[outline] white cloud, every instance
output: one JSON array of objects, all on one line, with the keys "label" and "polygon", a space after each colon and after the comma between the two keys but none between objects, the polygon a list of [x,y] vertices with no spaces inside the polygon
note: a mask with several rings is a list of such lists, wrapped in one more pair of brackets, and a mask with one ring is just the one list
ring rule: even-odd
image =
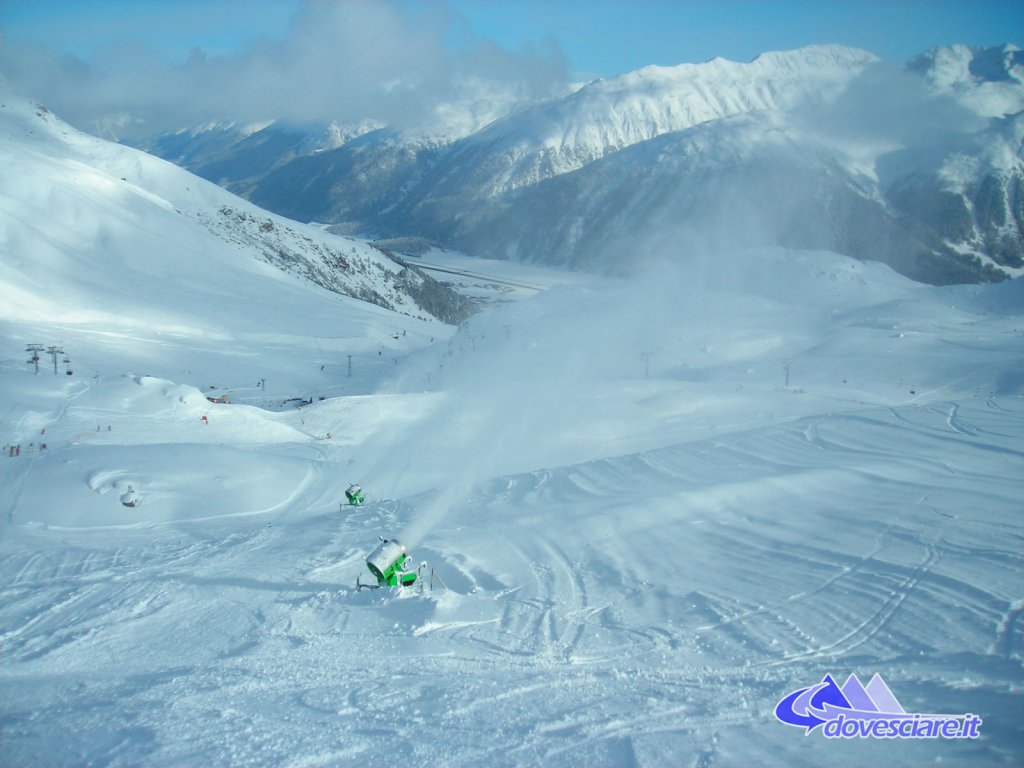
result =
[{"label": "white cloud", "polygon": [[462,99],[470,86],[479,94],[482,81],[508,98],[512,94],[525,100],[561,88],[567,77],[564,59],[555,47],[510,52],[489,41],[463,37],[457,52],[446,43],[460,32],[459,19],[442,4],[309,0],[303,4],[280,39],[262,39],[230,54],[210,54],[197,47],[184,63],[171,65],[159,51],[135,41],[109,43],[94,50],[87,60],[37,44],[5,44],[0,37],[0,72],[19,92],[42,101],[78,127],[89,129],[117,114],[147,121],[145,130],[179,128],[199,120],[224,119],[247,122],[270,119],[302,121],[375,119],[399,126],[415,126],[442,104]]}]

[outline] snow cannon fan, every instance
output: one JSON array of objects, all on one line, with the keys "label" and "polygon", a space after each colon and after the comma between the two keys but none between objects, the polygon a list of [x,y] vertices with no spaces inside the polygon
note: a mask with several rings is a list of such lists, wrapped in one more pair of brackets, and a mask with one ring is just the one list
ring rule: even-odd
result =
[{"label": "snow cannon fan", "polygon": [[376,548],[366,559],[367,567],[376,579],[377,585],[362,584],[357,577],[357,587],[379,588],[384,586],[397,587],[403,587],[410,586],[415,583],[418,577],[418,571],[413,571],[408,568],[411,558],[407,553],[404,545],[396,539],[388,540],[381,537],[381,542]]},{"label": "snow cannon fan", "polygon": [[365,496],[360,486],[353,484],[344,492],[351,506],[359,506],[365,502]]}]

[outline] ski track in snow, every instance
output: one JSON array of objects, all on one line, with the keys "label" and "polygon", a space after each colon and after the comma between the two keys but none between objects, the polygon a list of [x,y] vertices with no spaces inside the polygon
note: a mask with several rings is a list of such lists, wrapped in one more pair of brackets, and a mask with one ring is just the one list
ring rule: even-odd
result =
[{"label": "ski track in snow", "polygon": [[[958,403],[956,426],[947,422],[948,407],[900,409],[805,419],[787,425],[497,480],[448,518],[430,547],[456,592],[401,596],[353,590],[372,531],[401,524],[414,505],[388,503],[292,520],[285,509],[322,495],[313,469],[271,521],[234,530],[228,520],[197,521],[116,535],[69,531],[64,549],[47,547],[45,531],[3,544],[2,650],[8,666],[6,687],[21,679],[19,705],[5,705],[2,723],[8,756],[29,755],[45,733],[37,723],[59,722],[88,738],[85,748],[94,760],[172,765],[207,756],[217,762],[304,764],[296,755],[341,764],[373,758],[384,743],[415,761],[454,764],[634,764],[688,753],[694,765],[728,764],[723,734],[770,731],[772,705],[786,692],[832,669],[877,670],[904,685],[934,678],[932,657],[957,647],[990,648],[959,656],[963,674],[1016,711],[1010,692],[1020,679],[1018,608],[1006,603],[1024,565],[1019,542],[970,530],[1002,523],[981,519],[937,530],[927,499],[955,492],[965,473],[1009,496],[1015,481],[984,474],[991,456],[1019,455],[1012,437],[1024,418],[1019,400]],[[873,506],[844,521],[845,540],[798,536],[795,528],[852,511],[828,501],[870,486]],[[962,438],[959,474],[924,456],[951,436]],[[753,502],[779,510],[774,498],[797,488],[794,524],[771,518]],[[890,432],[912,428],[919,455],[902,455]],[[487,561],[494,580],[484,588],[463,550]],[[471,522],[479,513],[503,522],[497,531],[475,530]],[[205,722],[201,749],[185,736],[197,716]],[[935,745],[898,745],[908,763]],[[73,760],[72,741],[65,741],[54,762]],[[423,728],[449,734],[442,743],[422,739]],[[657,526],[641,509],[662,509]]]}]

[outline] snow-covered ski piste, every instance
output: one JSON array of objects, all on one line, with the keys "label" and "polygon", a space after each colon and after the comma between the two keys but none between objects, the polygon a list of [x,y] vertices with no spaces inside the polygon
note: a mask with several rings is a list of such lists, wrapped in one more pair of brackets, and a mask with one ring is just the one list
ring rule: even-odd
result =
[{"label": "snow-covered ski piste", "polygon": [[[247,263],[240,251],[209,246],[203,273],[174,274],[174,250],[205,236],[194,224],[177,236],[175,207],[114,182],[135,177],[121,165],[111,181],[66,163],[66,184],[87,177],[47,220],[9,202],[25,190],[0,178],[5,303],[0,311],[0,765],[435,765],[454,766],[1019,765],[1024,759],[1024,295],[1021,284],[940,288],[912,284],[885,267],[828,254],[775,250],[690,259],[629,281],[560,275],[550,289],[494,303],[459,330],[386,311]],[[907,713],[969,713],[982,719],[977,738],[831,738],[778,720],[775,707],[793,692],[854,674],[864,682],[879,674]],[[439,576],[406,589],[356,589],[380,536],[398,538]],[[137,258],[130,285],[97,267],[127,237]],[[45,280],[31,257],[7,260],[13,244],[30,248],[32,217],[48,237]],[[121,214],[101,217],[90,208],[113,193]],[[541,269],[502,275],[543,288]],[[171,192],[174,169],[146,166]],[[344,491],[357,482],[366,504],[347,505]],[[27,315],[37,295],[61,310]],[[38,375],[25,349],[43,345]],[[59,345],[71,363],[45,353]]]},{"label": "snow-covered ski piste", "polygon": [[[21,457],[3,457],[2,742],[4,763],[351,765],[399,754],[411,764],[481,765],[820,764],[1011,764],[1021,757],[1022,462],[1021,317],[1004,311],[1017,285],[986,289],[911,289],[900,299],[824,312],[816,337],[787,341],[793,307],[750,296],[707,322],[665,331],[649,361],[637,355],[617,379],[600,376],[608,361],[584,362],[571,374],[552,368],[566,330],[508,313],[472,344],[461,334],[442,346],[452,389],[332,398],[289,412],[210,403],[193,388],[155,377],[101,375],[85,383],[32,372],[19,357],[4,364],[5,440],[22,444]],[[985,720],[978,740],[828,740],[776,722],[773,707],[789,691],[847,673],[881,674],[914,711],[972,712]],[[354,584],[378,536],[410,532],[412,556],[429,561],[449,588],[357,591]],[[372,491],[366,507],[340,507],[345,487],[356,476]],[[574,382],[580,389],[560,405],[535,388],[549,378],[554,394]],[[501,387],[506,345],[523,377]],[[407,362],[420,378],[428,366],[419,352]],[[142,501],[128,508],[119,497],[131,485]],[[49,447],[26,452],[34,434]]]}]

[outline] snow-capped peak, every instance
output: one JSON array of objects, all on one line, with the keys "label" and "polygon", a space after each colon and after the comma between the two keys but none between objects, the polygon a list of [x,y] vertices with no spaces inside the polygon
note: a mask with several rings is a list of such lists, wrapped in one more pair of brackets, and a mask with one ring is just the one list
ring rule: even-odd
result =
[{"label": "snow-capped peak", "polygon": [[795,50],[765,53],[746,64],[719,58],[700,64],[683,64],[671,67],[650,66],[607,80],[596,80],[563,98],[553,100],[500,121],[475,136],[475,143],[492,147],[500,143],[516,161],[499,188],[514,188],[534,182],[538,176],[564,174],[617,150],[669,133],[686,129],[713,120],[756,111],[789,110],[810,99],[829,99],[878,58],[866,51],[835,45],[819,45]]}]

